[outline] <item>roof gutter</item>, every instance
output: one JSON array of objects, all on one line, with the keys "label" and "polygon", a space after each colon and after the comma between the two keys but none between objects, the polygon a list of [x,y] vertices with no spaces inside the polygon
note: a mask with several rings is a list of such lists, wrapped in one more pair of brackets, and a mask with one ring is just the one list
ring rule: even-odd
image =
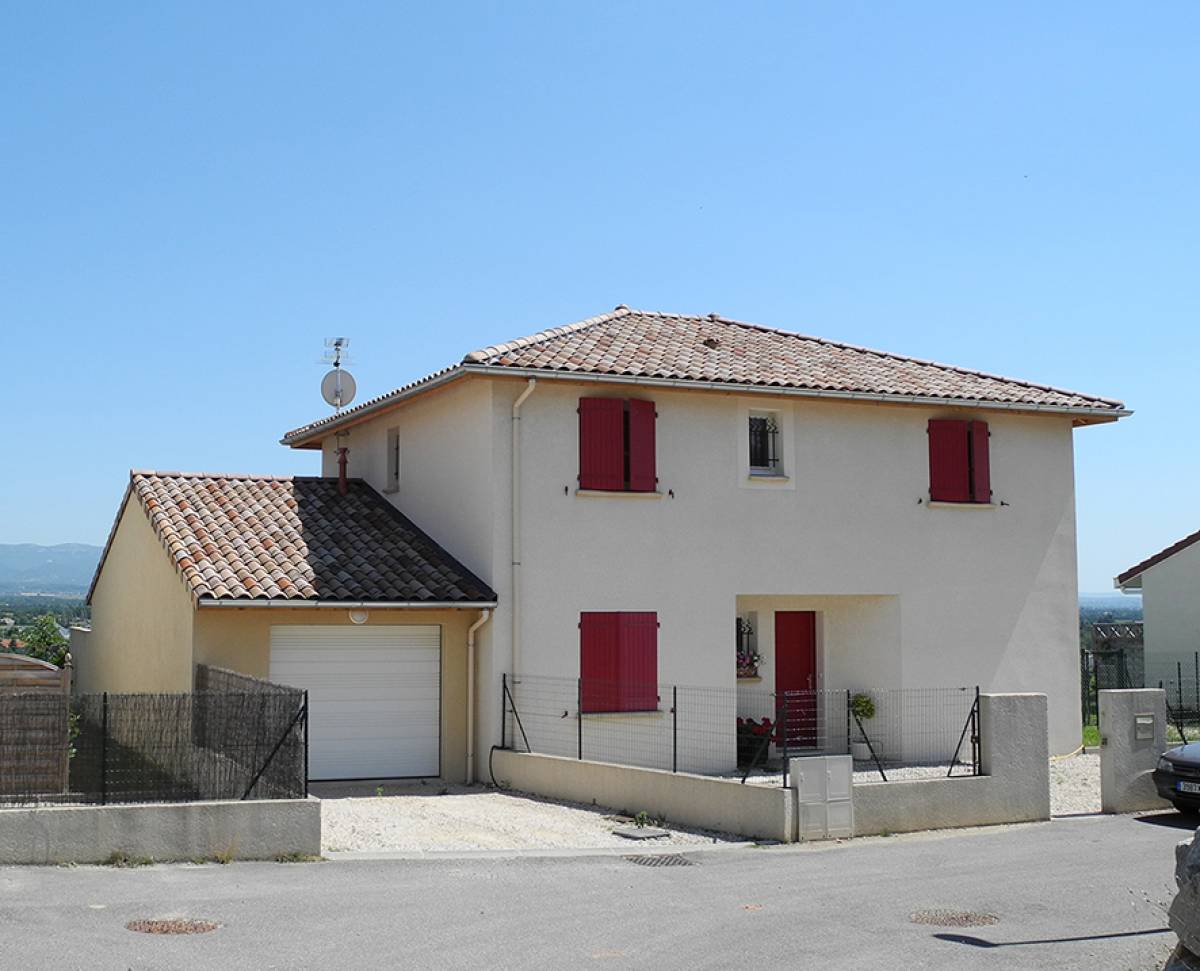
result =
[{"label": "roof gutter", "polygon": [[1034,411],[1061,414],[1114,418],[1129,417],[1134,411],[1126,409],[993,401],[987,400],[801,388],[630,375],[586,373],[500,366],[468,365],[460,365],[461,372],[469,373],[566,380],[584,382],[627,384],[660,387],[721,391],[725,392],[849,400],[894,404],[911,404],[982,408],[1017,411]]},{"label": "roof gutter", "polygon": [[604,374],[473,364],[460,364],[442,373],[417,382],[368,406],[336,419],[326,419],[322,424],[283,435],[281,444],[296,447],[326,435],[345,424],[353,424],[408,398],[469,374],[612,384],[625,384],[655,387],[709,390],[731,393],[858,401],[888,404],[909,404],[948,407],[969,407],[985,409],[1058,414],[1113,420],[1130,416],[1134,412],[1129,409],[993,401],[985,400],[802,388],[616,374]]},{"label": "roof gutter", "polygon": [[245,608],[327,608],[350,609],[490,609],[496,607],[496,601],[471,601],[467,602],[445,601],[430,602],[424,601],[346,601],[291,599],[225,599],[199,598],[196,607]]}]

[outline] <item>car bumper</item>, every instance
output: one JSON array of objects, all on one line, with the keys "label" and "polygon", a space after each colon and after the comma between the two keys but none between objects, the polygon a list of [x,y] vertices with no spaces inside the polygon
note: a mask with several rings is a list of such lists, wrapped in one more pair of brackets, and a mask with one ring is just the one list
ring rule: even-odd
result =
[{"label": "car bumper", "polygon": [[1195,783],[1200,784],[1200,778],[1192,776],[1184,777],[1158,769],[1151,774],[1159,795],[1164,799],[1172,802],[1200,808],[1200,793],[1180,792],[1177,786],[1181,782]]}]

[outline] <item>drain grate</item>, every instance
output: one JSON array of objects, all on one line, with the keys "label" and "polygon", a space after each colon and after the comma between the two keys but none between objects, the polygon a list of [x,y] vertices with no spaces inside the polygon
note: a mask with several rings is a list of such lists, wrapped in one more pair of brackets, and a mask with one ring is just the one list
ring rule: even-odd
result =
[{"label": "drain grate", "polygon": [[996,915],[972,912],[935,909],[913,912],[908,919],[914,924],[944,927],[964,927],[989,926],[998,923],[999,919]]},{"label": "drain grate", "polygon": [[216,930],[220,925],[212,921],[178,918],[169,919],[142,919],[130,921],[126,926],[127,930],[143,933],[158,935],[178,935],[207,933]]},{"label": "drain grate", "polygon": [[679,854],[654,854],[652,855],[632,855],[623,857],[627,861],[642,866],[655,867],[678,866],[690,866],[695,865],[692,861]]}]

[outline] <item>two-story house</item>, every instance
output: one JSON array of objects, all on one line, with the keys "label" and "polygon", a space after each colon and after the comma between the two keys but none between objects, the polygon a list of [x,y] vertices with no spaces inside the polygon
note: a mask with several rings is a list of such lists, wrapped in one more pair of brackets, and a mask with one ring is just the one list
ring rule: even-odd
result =
[{"label": "two-story house", "polygon": [[[578,683],[577,704],[564,705],[563,720],[646,716],[662,710],[660,684],[737,691],[736,636],[751,631],[762,686],[779,692],[979,685],[985,690],[1045,692],[1049,698],[1051,752],[1072,751],[1080,734],[1072,430],[1128,415],[1119,402],[724,319],[619,308],[605,314],[468,354],[459,364],[284,435],[285,446],[322,452],[321,505],[287,498],[318,487],[278,479],[272,516],[246,515],[255,487],[207,477],[182,494],[202,512],[177,507],[180,486],[134,477],[145,550],[156,532],[189,592],[192,631],[180,637],[178,682],[191,662],[206,659],[307,687],[313,694],[313,744],[335,731],[339,744],[322,750],[314,777],[476,772],[476,756],[502,740],[502,681],[514,674]],[[94,584],[91,672],[106,670],[100,638],[107,566]],[[718,711],[714,723],[728,728],[728,750],[710,745],[698,770],[725,770],[734,763],[732,713]],[[424,738],[421,759],[388,759],[406,731]],[[380,757],[345,768],[339,763],[359,738]],[[373,516],[369,541],[355,544],[356,516]],[[337,539],[306,521],[334,517]],[[444,576],[447,589],[421,586],[421,576]],[[351,683],[338,672],[372,658]],[[208,535],[204,521],[220,525],[226,545]],[[198,564],[210,577],[198,586],[189,573]],[[231,569],[238,583],[213,584]],[[425,668],[411,659],[422,644]],[[352,495],[362,508],[340,510]],[[333,485],[344,472],[346,497]]]}]

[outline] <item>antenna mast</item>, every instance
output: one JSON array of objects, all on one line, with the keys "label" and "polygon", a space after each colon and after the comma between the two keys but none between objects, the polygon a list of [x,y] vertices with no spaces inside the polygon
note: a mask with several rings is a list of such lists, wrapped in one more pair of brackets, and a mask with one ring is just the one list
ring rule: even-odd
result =
[{"label": "antenna mast", "polygon": [[[346,352],[351,342],[345,336],[325,339],[326,350],[322,360],[333,368],[326,373],[321,383],[321,392],[325,401],[334,408],[335,415],[355,398],[356,386],[353,376],[341,366],[349,362]],[[339,444],[337,451],[339,472],[338,481],[339,494],[345,495],[347,491],[347,467],[349,450],[343,443],[349,436],[349,432],[344,430],[336,432],[336,438]]]}]

